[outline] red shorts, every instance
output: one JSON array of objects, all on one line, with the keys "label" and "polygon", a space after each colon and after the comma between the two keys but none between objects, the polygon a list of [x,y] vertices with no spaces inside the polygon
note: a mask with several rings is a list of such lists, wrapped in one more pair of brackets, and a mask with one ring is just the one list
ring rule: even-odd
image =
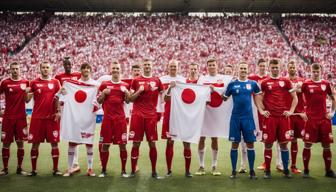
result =
[{"label": "red shorts", "polygon": [[2,122],[2,126],[1,141],[4,143],[12,143],[14,140],[13,138],[15,137],[15,141],[27,141],[28,131],[26,118],[20,119],[11,119],[3,118]]},{"label": "red shorts", "polygon": [[285,117],[270,117],[263,120],[265,120],[264,122],[266,126],[266,128],[264,131],[262,136],[263,140],[264,143],[268,143],[269,144],[274,142],[277,141],[280,143],[282,143],[287,142],[292,140],[292,131],[290,128],[290,119]]},{"label": "red shorts", "polygon": [[127,125],[126,118],[124,117],[117,117],[110,119],[106,119],[104,118],[102,122],[100,134],[100,143],[103,144],[108,144],[112,143],[118,145],[127,143]]},{"label": "red shorts", "polygon": [[327,119],[323,119],[317,120],[308,119],[306,126],[304,130],[304,139],[303,137],[304,142],[311,143],[315,143],[319,142],[328,144],[333,143],[332,126],[331,120]]},{"label": "red shorts", "polygon": [[154,116],[151,118],[144,118],[143,116],[136,114],[132,114],[131,119],[130,129],[129,136],[129,140],[131,140],[137,142],[141,142],[143,139],[145,133],[146,135],[147,142],[148,141],[156,141],[158,140],[157,127],[157,118],[158,117]]},{"label": "red shorts", "polygon": [[259,129],[262,133],[264,131],[265,127],[264,123],[265,119],[264,121],[265,117],[258,112],[258,117],[259,125]]},{"label": "red shorts", "polygon": [[162,130],[161,137],[163,139],[167,139],[171,138],[169,134],[169,127],[170,113],[166,113],[166,111],[163,116]]},{"label": "red shorts", "polygon": [[290,123],[291,129],[292,129],[294,133],[293,134],[294,138],[302,138],[303,136],[303,132],[306,122],[298,115],[294,115],[290,117]]},{"label": "red shorts", "polygon": [[40,143],[45,141],[45,140],[49,143],[58,143],[59,141],[60,122],[52,119],[38,119],[32,118],[31,120],[28,138],[29,143]]}]

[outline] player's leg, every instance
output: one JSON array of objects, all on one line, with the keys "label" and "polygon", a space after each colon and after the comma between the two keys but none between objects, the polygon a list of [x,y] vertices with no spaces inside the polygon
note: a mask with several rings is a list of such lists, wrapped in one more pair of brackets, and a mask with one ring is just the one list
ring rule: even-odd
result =
[{"label": "player's leg", "polygon": [[211,139],[212,156],[212,169],[211,174],[215,176],[218,176],[222,174],[217,170],[218,154],[218,138],[214,137],[212,138]]},{"label": "player's leg", "polygon": [[27,174],[22,168],[22,164],[24,157],[24,144],[22,140],[18,140],[16,141],[17,147],[17,167],[16,174],[22,175],[26,175]]},{"label": "player's leg", "polygon": [[254,120],[252,119],[245,119],[241,121],[242,125],[242,131],[243,139],[245,142],[247,150],[247,157],[250,170],[249,173],[249,178],[252,179],[257,179],[257,177],[254,170],[255,154],[254,146],[254,142],[256,142],[255,127]]},{"label": "player's leg", "polygon": [[306,178],[310,177],[309,174],[309,164],[311,156],[311,151],[312,143],[305,142],[304,145],[304,147],[302,155],[303,162],[304,166],[304,170],[303,177]]},{"label": "player's leg", "polygon": [[191,159],[192,155],[190,147],[190,143],[186,142],[183,142],[184,150],[185,166],[185,175],[187,178],[191,178],[192,176],[191,172],[190,174],[190,169]]},{"label": "player's leg", "polygon": [[102,170],[100,175],[98,176],[100,177],[104,177],[108,174],[106,174],[107,169],[107,165],[109,157],[109,150],[110,144],[101,144],[101,155],[100,153],[101,162]]},{"label": "player's leg", "polygon": [[298,151],[298,146],[297,139],[298,138],[294,137],[291,143],[291,150],[290,148],[291,152],[291,172],[295,174],[300,173],[301,173],[301,169],[300,171],[296,166],[297,155]]},{"label": "player's leg", "polygon": [[264,177],[265,179],[269,179],[271,178],[271,174],[270,167],[272,159],[272,151],[273,143],[265,143],[264,148],[264,155],[265,169],[265,173]]},{"label": "player's leg", "polygon": [[335,172],[331,169],[332,155],[330,147],[330,143],[321,143],[321,144],[323,148],[323,157],[325,164],[325,176],[328,177],[332,178],[336,178],[336,176]]},{"label": "player's leg", "polygon": [[63,175],[58,169],[59,156],[59,152],[58,143],[56,142],[52,143],[51,144],[51,154],[53,162],[53,175],[55,176],[59,176]]},{"label": "player's leg", "polygon": [[17,146],[17,167],[16,174],[22,175],[26,175],[27,174],[22,168],[22,164],[24,157],[24,152],[25,154],[24,147],[24,141],[27,141],[28,135],[27,121],[26,118],[21,119],[17,120],[16,119],[15,132],[14,134]]},{"label": "player's leg", "polygon": [[274,117],[268,117],[270,118],[265,118],[264,121],[265,128],[263,130],[263,139],[262,137],[264,144],[264,156],[265,168],[265,172],[264,179],[271,179],[271,170],[270,172],[272,157],[272,150],[273,144],[276,140],[276,128],[278,123]]},{"label": "player's leg", "polygon": [[297,116],[292,116],[291,119],[291,129],[292,127],[294,134],[293,132],[294,137],[291,142],[291,172],[295,174],[300,173],[301,173],[301,169],[300,171],[296,166],[297,157],[298,151],[298,138],[302,138],[302,130],[304,130],[305,124],[305,122],[301,117]]},{"label": "player's leg", "polygon": [[291,176],[291,175],[288,168],[289,160],[289,151],[287,146],[288,144],[288,142],[283,142],[279,143],[280,145],[281,151],[281,155],[283,166],[283,172],[286,178],[290,178]]},{"label": "player's leg", "polygon": [[80,170],[80,168],[78,160],[79,152],[79,148],[80,147],[76,146],[75,147],[73,158],[73,161],[71,170],[73,173],[81,171]]},{"label": "player's leg", "polygon": [[149,155],[151,163],[152,171],[152,177],[154,178],[158,178],[157,171],[156,171],[157,155],[157,151],[155,143],[155,141],[148,141],[149,149]]},{"label": "player's leg", "polygon": [[2,154],[3,168],[0,172],[0,176],[3,176],[8,175],[8,163],[10,155],[10,147],[11,143],[6,143],[8,142],[4,143],[3,142],[2,150]]},{"label": "player's leg", "polygon": [[168,138],[167,141],[166,146],[166,150],[165,154],[166,156],[167,172],[166,177],[170,177],[172,176],[172,172],[171,169],[173,157],[174,151],[174,141],[172,139]]},{"label": "player's leg", "polygon": [[121,176],[123,177],[127,177],[126,170],[127,154],[126,144],[120,144],[119,147],[120,154],[121,166]]},{"label": "player's leg", "polygon": [[199,164],[199,168],[197,172],[196,171],[195,175],[205,175],[205,171],[204,166],[205,166],[204,162],[204,158],[206,149],[205,146],[205,137],[200,137],[200,140],[198,146],[198,150]]},{"label": "player's leg", "polygon": [[149,151],[149,155],[151,163],[152,169],[152,178],[158,179],[159,178],[156,170],[157,156],[157,150],[155,142],[156,141],[158,140],[157,127],[157,118],[155,117],[151,117],[153,118],[145,118],[144,121],[144,128],[146,136],[147,142],[148,140]]},{"label": "player's leg", "polygon": [[130,175],[131,177],[135,176],[136,171],[137,163],[139,156],[139,150],[141,142],[136,142],[134,141],[132,146],[131,155],[131,175]]},{"label": "player's leg", "polygon": [[69,142],[68,147],[68,163],[67,161],[68,165],[67,168],[68,168],[66,173],[62,176],[66,177],[71,176],[74,172],[72,171],[74,159],[75,153],[77,146],[77,144],[72,142]]},{"label": "player's leg", "polygon": [[238,173],[247,173],[246,167],[247,159],[248,158],[247,155],[247,150],[246,143],[242,140],[240,147],[241,151],[241,165],[239,170]]},{"label": "player's leg", "polygon": [[29,174],[28,172],[28,176],[36,176],[37,174],[36,167],[37,169],[37,161],[39,154],[39,147],[40,143],[36,142],[32,144],[31,153],[30,151],[31,158],[31,162],[32,170]]},{"label": "player's leg", "polygon": [[232,173],[230,177],[232,179],[236,178],[236,169],[238,157],[238,153],[239,141],[233,141],[231,147],[230,156],[232,169]]},{"label": "player's leg", "polygon": [[87,176],[93,177],[97,175],[93,172],[93,145],[91,144],[86,144],[85,147],[86,145],[87,157]]},{"label": "player's leg", "polygon": [[141,142],[143,139],[144,134],[145,130],[144,126],[145,126],[144,118],[141,116],[132,114],[131,119],[129,136],[129,140],[133,141],[131,152],[131,172],[130,177],[134,177],[136,173],[137,169],[137,164],[139,156],[139,150]]},{"label": "player's leg", "polygon": [[277,171],[282,172],[283,172],[284,168],[283,169],[284,165],[283,167],[282,157],[281,148],[279,142],[276,142],[276,167]]},{"label": "player's leg", "polygon": [[250,179],[257,179],[257,177],[254,170],[255,155],[254,142],[248,142],[246,143],[247,149],[247,154],[250,171],[249,174]]}]

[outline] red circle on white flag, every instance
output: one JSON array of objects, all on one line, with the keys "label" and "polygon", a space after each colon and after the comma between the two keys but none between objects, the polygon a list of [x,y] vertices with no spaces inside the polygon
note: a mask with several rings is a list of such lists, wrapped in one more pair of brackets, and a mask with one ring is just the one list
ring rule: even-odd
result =
[{"label": "red circle on white flag", "polygon": [[80,90],[76,92],[74,96],[75,97],[75,101],[79,102],[77,103],[82,103],[86,100],[87,96],[87,95],[84,91]]},{"label": "red circle on white flag", "polygon": [[187,88],[183,90],[181,96],[181,97],[183,101],[184,102],[188,104],[190,104],[194,102],[196,97],[196,96],[195,92],[191,89],[189,88]]},{"label": "red circle on white flag", "polygon": [[210,106],[215,108],[219,107],[222,103],[223,101],[221,95],[217,92],[215,91],[211,93],[211,100],[209,104]]}]

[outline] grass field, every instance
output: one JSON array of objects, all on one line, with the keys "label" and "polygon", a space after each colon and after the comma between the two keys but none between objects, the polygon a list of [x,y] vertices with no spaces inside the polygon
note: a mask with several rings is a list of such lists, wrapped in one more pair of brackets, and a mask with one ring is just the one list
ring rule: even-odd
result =
[{"label": "grass field", "polygon": [[[314,191],[323,192],[336,190],[336,179],[332,179],[324,177],[324,162],[321,155],[322,151],[319,143],[313,146],[311,161],[311,179],[303,179],[301,175],[296,175],[291,179],[282,178],[282,174],[275,171],[275,161],[273,157],[272,166],[272,180],[266,180],[262,179],[263,171],[256,171],[259,178],[255,181],[249,179],[247,174],[238,175],[237,179],[233,180],[229,179],[231,168],[229,154],[230,143],[224,139],[220,139],[220,151],[219,156],[218,169],[222,172],[222,176],[212,176],[208,174],[204,176],[195,176],[191,179],[184,178],[184,168],[183,147],[181,143],[176,142],[174,150],[173,171],[173,177],[162,179],[164,180],[155,180],[150,177],[151,171],[147,144],[143,143],[141,147],[139,163],[140,171],[136,178],[120,178],[120,163],[118,147],[114,145],[110,150],[110,157],[108,167],[108,177],[104,178],[93,177],[89,178],[85,175],[86,171],[86,165],[85,146],[80,146],[80,164],[82,172],[70,178],[58,177],[53,177],[51,173],[52,165],[50,154],[50,144],[42,144],[40,148],[40,153],[38,161],[38,176],[33,178],[20,176],[15,175],[16,163],[16,148],[15,144],[11,146],[10,173],[7,177],[0,177],[0,191],[6,192],[13,191],[17,192],[20,191],[48,192],[55,191],[76,191],[80,192],[91,191],[191,191],[223,191],[227,192],[234,191],[247,191],[251,192],[268,191]],[[158,160],[157,167],[159,175],[163,176],[166,172],[165,153],[165,141],[161,140],[157,143],[158,149]],[[67,143],[61,141],[60,148],[60,161],[59,166],[60,170],[65,171],[67,166]],[[194,172],[198,169],[197,145],[192,145],[192,158],[191,171]],[[256,165],[259,165],[263,160],[263,147],[261,143],[256,143]],[[26,144],[24,166],[25,170],[30,170],[30,145]],[[98,174],[100,173],[100,166],[98,154],[97,144],[95,147],[94,171]],[[209,142],[207,143],[206,160],[206,168],[208,172],[210,171],[211,153]],[[300,140],[299,144],[298,167],[302,169],[302,143]],[[336,170],[336,153],[335,146],[333,143],[332,150],[334,155],[333,166]],[[128,158],[127,166],[127,170],[130,171],[130,158]],[[130,156],[130,145],[128,145],[128,155]],[[97,136],[99,132],[100,124],[97,127]],[[96,143],[98,142],[98,138],[96,138]]]}]

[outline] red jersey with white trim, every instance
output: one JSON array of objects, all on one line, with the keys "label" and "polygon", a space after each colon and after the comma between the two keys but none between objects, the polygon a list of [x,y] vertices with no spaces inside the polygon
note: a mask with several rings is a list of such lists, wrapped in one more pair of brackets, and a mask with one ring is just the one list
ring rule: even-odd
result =
[{"label": "red jersey with white trim", "polygon": [[[298,100],[298,103],[295,109],[294,113],[303,113],[305,110],[305,100],[304,96],[302,92],[296,92]],[[291,82],[293,87],[295,88],[297,85],[298,84],[302,86],[302,84],[303,84],[305,80],[304,78],[297,77],[294,79],[290,79]],[[288,107],[290,110],[290,107],[292,102],[292,98],[289,94],[288,101]]]},{"label": "red jersey with white trim", "polygon": [[132,114],[138,114],[144,116],[142,117],[147,117],[151,118],[156,115],[156,107],[157,105],[159,92],[163,91],[163,86],[159,78],[155,77],[147,77],[141,76],[134,79],[131,84],[131,89],[135,91],[135,92],[140,88],[140,84],[144,86],[144,90],[133,103],[133,107]]},{"label": "red jersey with white trim", "polygon": [[27,80],[22,79],[18,80],[14,80],[10,78],[7,78],[1,81],[0,90],[0,94],[3,93],[5,94],[5,105],[4,118],[13,119],[19,119],[26,118],[25,103],[26,92],[26,88],[29,87],[29,81]]},{"label": "red jersey with white trim", "polygon": [[288,92],[289,93],[291,91],[292,87],[292,85],[289,79],[283,77],[277,78],[272,78],[270,77],[261,82],[261,89],[264,94],[263,103],[265,107],[265,111],[266,110],[270,112],[272,116],[283,116],[283,112],[287,110],[288,110],[287,99],[285,98],[289,96]]},{"label": "red jersey with white trim", "polygon": [[56,79],[51,79],[45,80],[40,78],[36,78],[38,79],[33,80],[30,85],[34,100],[34,105],[33,109],[32,118],[43,119],[53,119],[56,112],[56,108],[55,104],[56,100],[55,96],[58,92],[60,89],[60,84],[58,80]]},{"label": "red jersey with white trim", "polygon": [[125,117],[124,106],[125,94],[125,90],[129,90],[129,84],[126,83],[121,81],[121,82],[116,83],[111,81],[103,81],[99,88],[98,92],[99,90],[98,96],[106,88],[110,90],[110,94],[105,96],[105,100],[103,102],[102,107],[104,111],[104,118],[111,119],[115,118],[116,117]]},{"label": "red jersey with white trim", "polygon": [[256,81],[259,85],[260,85],[262,81],[270,77],[268,75],[262,76],[257,75],[259,74],[251,74],[253,75],[249,75],[248,78],[248,79]]},{"label": "red jersey with white trim", "polygon": [[332,91],[331,86],[329,82],[325,80],[323,80],[316,82],[312,80],[308,80],[303,83],[301,90],[304,95],[306,100],[306,104],[307,108],[306,109],[306,113],[309,119],[325,119],[325,114],[326,116],[327,110],[326,105],[327,95],[332,95]]},{"label": "red jersey with white trim", "polygon": [[[166,90],[167,90],[170,84],[170,82],[175,81],[175,82],[186,83],[186,79],[184,77],[177,75],[179,76],[173,77],[172,77],[168,75],[160,77],[160,81],[161,81],[165,91]],[[164,105],[165,111],[165,112],[169,113],[170,112],[170,108],[171,104],[170,99],[169,101],[165,101],[165,107]]]},{"label": "red jersey with white trim", "polygon": [[56,79],[61,83],[59,84],[63,85],[63,82],[66,80],[79,80],[81,77],[81,73],[77,72],[74,72],[69,74],[65,73],[62,73],[55,76],[55,80]]}]

